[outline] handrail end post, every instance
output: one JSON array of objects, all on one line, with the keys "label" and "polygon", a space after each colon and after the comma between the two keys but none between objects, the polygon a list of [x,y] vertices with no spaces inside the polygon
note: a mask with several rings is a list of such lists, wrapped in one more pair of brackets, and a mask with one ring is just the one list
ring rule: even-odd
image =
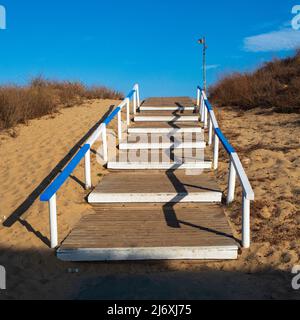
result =
[{"label": "handrail end post", "polygon": [[126,99],[127,115],[127,126],[129,126],[131,121],[130,116],[130,99],[128,98]]},{"label": "handrail end post", "polygon": [[213,162],[213,166],[214,170],[217,170],[218,169],[219,155],[219,139],[216,133],[215,132],[214,139],[214,151]]},{"label": "handrail end post", "polygon": [[92,188],[91,171],[91,162],[90,153],[90,149],[86,152],[85,157],[85,189],[88,190]]},{"label": "handrail end post", "polygon": [[122,122],[121,113],[121,109],[118,113],[118,138],[120,144],[122,140]]},{"label": "handrail end post", "polygon": [[57,213],[56,198],[56,194],[54,194],[49,201],[49,210],[50,230],[50,243],[51,249],[55,249],[57,247],[58,243],[58,239],[57,222]]},{"label": "handrail end post", "polygon": [[137,91],[136,88],[134,92],[133,103],[133,114],[136,115],[137,111]]},{"label": "handrail end post", "polygon": [[233,163],[231,159],[229,169],[228,187],[227,201],[227,205],[229,205],[234,201],[235,195],[236,177],[236,171]]},{"label": "handrail end post", "polygon": [[250,248],[251,239],[250,232],[250,200],[248,199],[247,198],[245,194],[243,194],[243,202],[242,225],[242,244],[243,248],[248,249]]},{"label": "handrail end post", "polygon": [[211,118],[209,121],[209,132],[208,145],[210,146],[212,145],[213,129],[213,124]]},{"label": "handrail end post", "polygon": [[108,161],[108,152],[107,135],[107,129],[105,124],[102,129],[102,138],[103,154],[103,159],[106,164]]}]

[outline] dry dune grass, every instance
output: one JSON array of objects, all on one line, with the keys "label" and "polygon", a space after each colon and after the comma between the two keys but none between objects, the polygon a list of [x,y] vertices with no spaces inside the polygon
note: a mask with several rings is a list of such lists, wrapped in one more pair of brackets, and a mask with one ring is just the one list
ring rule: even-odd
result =
[{"label": "dry dune grass", "polygon": [[39,77],[32,80],[28,86],[21,87],[17,86],[4,86],[0,87],[0,130],[12,128],[20,123],[26,123],[30,120],[49,114],[52,114],[61,108],[74,106],[84,102],[87,99],[122,99],[122,94],[116,91],[103,87],[92,87],[88,88],[79,82],[64,81],[64,82],[46,80],[40,77]]},{"label": "dry dune grass", "polygon": [[300,113],[300,49],[294,57],[287,58],[282,60],[276,59],[266,64],[254,72],[242,73],[235,73],[227,75],[216,84],[210,88],[210,96],[213,102],[220,106],[233,106],[239,109],[247,110],[259,107],[264,109],[269,108],[274,108],[276,112],[289,113],[295,112]]}]

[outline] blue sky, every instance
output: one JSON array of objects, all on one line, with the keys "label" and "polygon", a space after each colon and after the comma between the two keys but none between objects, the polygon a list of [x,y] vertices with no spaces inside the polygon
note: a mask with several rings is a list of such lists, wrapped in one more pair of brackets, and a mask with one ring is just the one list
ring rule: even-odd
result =
[{"label": "blue sky", "polygon": [[142,96],[161,95],[193,95],[197,84],[202,82],[201,62],[201,47],[196,40],[203,35],[207,36],[208,46],[208,79],[211,84],[226,72],[249,70],[267,60],[292,54],[295,47],[300,47],[300,32],[291,28],[292,7],[300,2],[285,0],[278,1],[264,0],[239,1],[225,0],[206,1],[198,0],[133,0],[129,1],[113,0],[87,0],[83,1],[59,0],[0,0],[0,5],[5,6],[7,15],[7,30],[0,30],[0,83],[17,83],[22,84],[35,75],[58,79],[80,80],[87,84],[103,84],[127,92],[135,82],[141,83]]}]

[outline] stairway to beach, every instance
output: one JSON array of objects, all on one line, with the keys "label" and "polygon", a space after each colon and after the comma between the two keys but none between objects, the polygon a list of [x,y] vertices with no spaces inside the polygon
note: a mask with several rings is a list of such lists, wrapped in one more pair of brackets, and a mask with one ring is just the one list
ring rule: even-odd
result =
[{"label": "stairway to beach", "polygon": [[116,150],[113,159],[108,155],[108,173],[89,195],[88,200],[94,209],[94,213],[85,216],[63,242],[57,253],[58,257],[63,260],[80,261],[141,260],[172,259],[237,259],[239,245],[233,237],[221,203],[223,194],[216,181],[204,136],[207,132],[200,120],[199,109],[190,98],[181,97],[171,98],[150,98],[143,103],[131,120]]}]

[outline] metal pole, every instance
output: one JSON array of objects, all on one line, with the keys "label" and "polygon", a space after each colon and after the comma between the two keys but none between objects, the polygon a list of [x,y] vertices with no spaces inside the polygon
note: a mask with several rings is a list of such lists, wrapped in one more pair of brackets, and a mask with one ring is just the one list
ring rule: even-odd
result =
[{"label": "metal pole", "polygon": [[207,88],[206,71],[206,50],[207,48],[206,43],[206,39],[207,38],[203,37],[203,85],[205,93],[207,92]]}]

